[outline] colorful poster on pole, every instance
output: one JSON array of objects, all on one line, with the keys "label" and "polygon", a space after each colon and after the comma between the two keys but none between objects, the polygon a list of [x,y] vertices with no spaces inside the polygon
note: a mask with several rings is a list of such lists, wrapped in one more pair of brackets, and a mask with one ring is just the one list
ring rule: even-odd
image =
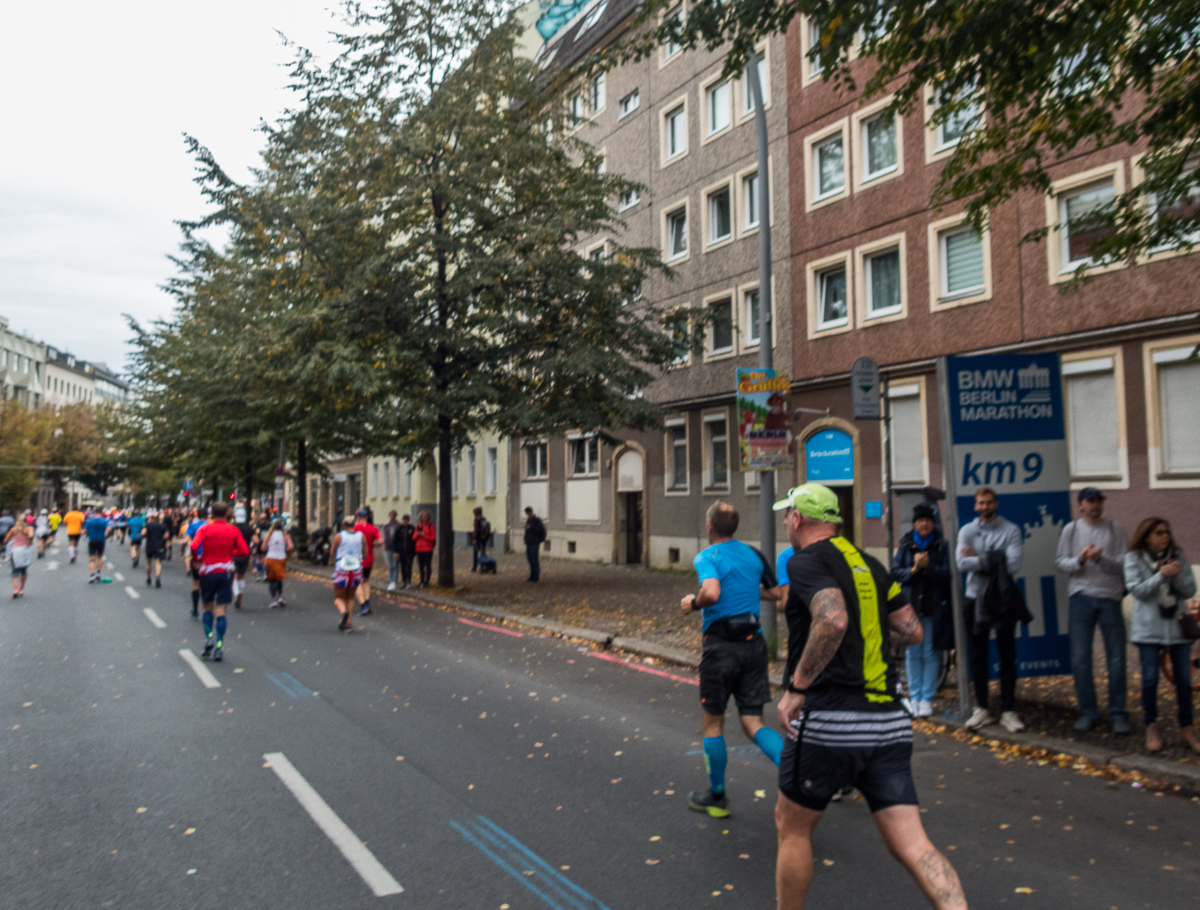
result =
[{"label": "colorful poster on pole", "polygon": [[789,447],[792,439],[790,424],[790,380],[787,374],[770,369],[736,369],[737,386],[736,409],[742,471],[769,471],[792,468],[795,462]]}]

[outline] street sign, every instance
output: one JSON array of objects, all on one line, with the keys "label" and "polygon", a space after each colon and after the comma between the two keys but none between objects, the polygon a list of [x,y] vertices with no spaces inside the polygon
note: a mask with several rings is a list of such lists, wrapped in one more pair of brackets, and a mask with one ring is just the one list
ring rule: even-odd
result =
[{"label": "street sign", "polygon": [[[948,408],[952,451],[948,495],[955,495],[960,524],[966,524],[974,509],[974,491],[982,486],[995,490],[999,501],[999,514],[1022,529],[1024,542],[1022,563],[1016,577],[1035,621],[1018,629],[1016,666],[1021,677],[1071,673],[1068,627],[1067,577],[1058,572],[1055,559],[1061,529],[1071,520],[1070,477],[1064,426],[1060,365],[1057,353],[992,355],[947,358],[946,389],[942,390],[943,407]],[[992,678],[998,676],[997,646],[992,641],[988,655]]]},{"label": "street sign", "polygon": [[842,484],[853,482],[854,476],[853,441],[849,435],[839,430],[825,430],[817,433],[806,442],[806,480],[824,483]]},{"label": "street sign", "polygon": [[868,357],[860,357],[854,362],[851,372],[853,419],[876,419],[882,419],[880,387],[880,377],[878,365],[874,360]]}]

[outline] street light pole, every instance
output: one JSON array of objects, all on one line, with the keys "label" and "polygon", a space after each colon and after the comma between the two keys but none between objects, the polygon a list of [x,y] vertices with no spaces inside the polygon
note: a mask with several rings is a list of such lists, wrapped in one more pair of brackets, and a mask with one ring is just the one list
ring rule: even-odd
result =
[{"label": "street light pole", "polygon": [[[758,56],[752,48],[747,62],[746,77],[755,110],[758,167],[757,174],[758,258],[759,368],[773,369],[773,341],[771,279],[772,265],[770,217],[768,134],[763,95],[758,73]],[[775,472],[760,472],[760,548],[773,567],[776,559],[776,523],[773,508],[775,497]],[[773,661],[777,656],[778,640],[778,626],[776,602],[764,600],[761,605],[761,621],[768,646],[769,656]]]}]

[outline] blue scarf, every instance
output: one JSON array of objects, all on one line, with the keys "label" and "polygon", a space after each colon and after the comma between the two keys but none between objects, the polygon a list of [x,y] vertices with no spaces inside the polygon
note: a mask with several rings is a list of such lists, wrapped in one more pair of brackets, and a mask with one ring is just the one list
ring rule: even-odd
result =
[{"label": "blue scarf", "polygon": [[931,531],[929,535],[923,537],[914,530],[913,532],[913,541],[914,545],[918,551],[926,551],[934,539],[934,532]]}]

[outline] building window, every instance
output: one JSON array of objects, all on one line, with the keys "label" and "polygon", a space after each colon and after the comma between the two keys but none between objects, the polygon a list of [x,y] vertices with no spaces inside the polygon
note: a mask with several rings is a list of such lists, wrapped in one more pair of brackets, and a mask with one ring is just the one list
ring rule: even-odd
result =
[{"label": "building window", "polygon": [[681,105],[668,112],[665,116],[666,157],[669,161],[687,152],[687,133],[686,106]]},{"label": "building window", "polygon": [[685,207],[668,214],[666,218],[667,224],[667,257],[668,261],[680,258],[686,255],[688,251],[687,240],[687,211]]},{"label": "building window", "polygon": [[456,496],[459,494],[459,463],[460,461],[458,453],[452,453],[450,459],[451,487],[451,495]]},{"label": "building window", "polygon": [[543,442],[528,443],[524,446],[526,467],[526,479],[543,479],[548,477],[548,442]]},{"label": "building window", "polygon": [[637,110],[640,106],[640,93],[636,87],[619,101],[618,119],[622,119]]},{"label": "building window", "polygon": [[405,475],[405,496],[407,499],[411,499],[413,494],[413,466],[409,463]]},{"label": "building window", "polygon": [[708,470],[707,487],[729,487],[729,470],[727,420],[723,418],[714,418],[706,417],[704,425],[707,436]]},{"label": "building window", "polygon": [[1059,200],[1060,252],[1063,272],[1072,271],[1082,265],[1092,265],[1097,263],[1091,252],[1094,245],[1112,235],[1115,229],[1110,220],[1115,192],[1112,181],[1107,181],[1063,195]]},{"label": "building window", "polygon": [[729,128],[731,124],[731,88],[729,80],[724,80],[706,89],[706,96],[707,136],[713,136]]},{"label": "building window", "polygon": [[618,211],[624,211],[637,205],[640,201],[640,192],[635,188],[630,188],[620,194],[618,201]]},{"label": "building window", "polygon": [[923,406],[920,383],[889,386],[888,395],[891,420],[891,470],[893,483],[925,483],[927,474]]},{"label": "building window", "polygon": [[[672,38],[668,38],[663,47],[663,61],[665,62],[673,58],[682,51],[682,46]],[[682,3],[677,8],[666,15],[665,19],[675,19],[682,27],[684,20],[684,9]]]},{"label": "building window", "polygon": [[845,161],[843,136],[839,134],[816,145],[813,150],[813,159],[816,188],[816,200],[824,199],[842,192],[845,188]]},{"label": "building window", "polygon": [[1196,421],[1196,404],[1200,399],[1200,360],[1189,360],[1195,346],[1194,342],[1185,347],[1155,351],[1152,358],[1158,395],[1158,415],[1161,444],[1161,469],[1164,474],[1187,475],[1200,474],[1200,421]]},{"label": "building window", "polygon": [[372,464],[372,471],[370,481],[370,496],[375,499],[379,494],[379,463]]},{"label": "building window", "polygon": [[757,171],[742,177],[742,194],[744,202],[743,208],[744,212],[743,223],[743,230],[757,228],[759,224],[759,185]]},{"label": "building window", "polygon": [[609,0],[602,0],[587,14],[576,35],[576,40],[600,20],[607,8]]},{"label": "building window", "polygon": [[708,242],[710,246],[729,239],[732,234],[730,193],[727,186],[708,195]]},{"label": "building window", "polygon": [[594,436],[591,437],[574,439],[570,440],[570,460],[572,477],[599,476],[600,471],[599,460],[599,439]]},{"label": "building window", "polygon": [[1062,370],[1071,474],[1073,478],[1119,478],[1122,474],[1118,395],[1114,358],[1110,356],[1063,362]]},{"label": "building window", "polygon": [[467,491],[468,495],[475,495],[477,492],[477,469],[476,448],[474,446],[467,448],[467,463],[466,467],[467,473]]},{"label": "building window", "polygon": [[686,364],[690,361],[689,333],[687,321],[685,316],[679,314],[668,317],[667,324],[671,333],[673,342],[678,353],[672,364],[678,366]]},{"label": "building window", "polygon": [[594,77],[590,84],[589,100],[590,112],[594,114],[603,110],[606,104],[605,87],[605,74],[601,73]]},{"label": "building window", "polygon": [[485,494],[491,496],[496,495],[498,487],[498,447],[487,447],[485,457]]},{"label": "building window", "polygon": [[603,243],[588,251],[587,258],[591,261],[597,263],[604,263],[607,257],[606,254],[606,244]]},{"label": "building window", "polygon": [[940,296],[945,299],[976,294],[984,289],[984,261],[982,239],[972,226],[968,226],[940,232],[938,236],[941,290]]},{"label": "building window", "polygon": [[863,122],[861,137],[864,152],[863,159],[863,183],[896,171],[898,164],[897,135],[897,121],[895,115],[881,115]]},{"label": "building window", "polygon": [[[1185,185],[1185,190],[1172,206],[1164,207],[1159,205],[1157,194],[1151,192],[1146,195],[1147,210],[1154,221],[1162,220],[1191,219],[1200,214],[1200,180],[1197,175],[1200,170],[1200,158],[1191,158],[1186,161],[1178,183]],[[1183,234],[1178,243],[1166,242],[1154,248],[1151,252],[1156,253],[1174,249],[1177,245],[1200,244],[1200,229]],[[1135,161],[1135,171],[1140,177],[1144,177],[1141,161]]]},{"label": "building window", "polygon": [[668,423],[667,429],[668,457],[669,472],[668,477],[668,489],[675,491],[686,491],[688,487],[689,477],[686,421],[682,419]]},{"label": "building window", "polygon": [[819,76],[823,71],[823,65],[815,53],[820,48],[822,27],[818,21],[809,18],[807,22],[807,42],[806,55],[808,59],[806,66],[809,79]]},{"label": "building window", "polygon": [[900,313],[903,306],[903,293],[900,251],[899,247],[896,247],[864,257],[866,319]]},{"label": "building window", "polygon": [[963,107],[949,115],[945,120],[936,127],[936,135],[935,152],[940,153],[957,146],[973,127],[978,119],[979,113],[978,105],[974,103],[967,103]]},{"label": "building window", "polygon": [[757,288],[743,292],[743,300],[744,324],[746,328],[745,347],[756,346],[761,342],[759,302],[759,292]]},{"label": "building window", "polygon": [[[770,105],[770,99],[768,65],[765,47],[758,49],[758,59],[757,72],[763,99],[765,107]],[[748,74],[742,76],[742,109],[743,115],[754,113],[756,109],[754,103]]]},{"label": "building window", "polygon": [[391,464],[390,460],[383,463],[383,483],[380,496],[393,496]]},{"label": "building window", "polygon": [[709,303],[709,310],[712,317],[712,324],[710,330],[710,355],[720,355],[732,352],[734,335],[733,322],[733,307],[731,298],[726,298]]},{"label": "building window", "polygon": [[318,522],[319,514],[319,493],[320,489],[318,481],[312,481],[311,486],[309,505],[310,511],[310,520],[315,523]]},{"label": "building window", "polygon": [[847,278],[845,265],[841,265],[818,272],[816,278],[818,330],[840,327],[848,324]]},{"label": "building window", "polygon": [[581,93],[577,92],[570,96],[568,103],[568,112],[572,121],[571,126],[575,125],[584,118],[583,101],[583,97]]}]

